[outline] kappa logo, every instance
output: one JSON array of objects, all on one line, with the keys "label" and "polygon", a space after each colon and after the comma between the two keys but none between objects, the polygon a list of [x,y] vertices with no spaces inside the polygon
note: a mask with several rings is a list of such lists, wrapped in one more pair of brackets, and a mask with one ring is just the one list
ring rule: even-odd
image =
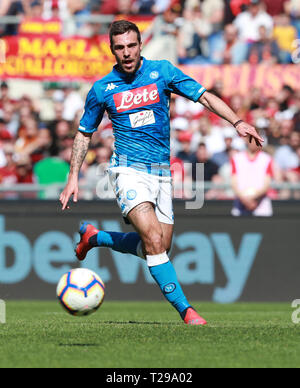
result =
[{"label": "kappa logo", "polygon": [[118,86],[113,83],[109,83],[111,84],[108,84],[106,90],[104,91],[108,92],[106,91],[111,91],[115,89],[116,88],[118,88]]},{"label": "kappa logo", "polygon": [[113,96],[116,108],[119,113],[158,103],[160,102],[160,98],[157,86],[155,83],[150,85],[139,88],[116,94]]}]

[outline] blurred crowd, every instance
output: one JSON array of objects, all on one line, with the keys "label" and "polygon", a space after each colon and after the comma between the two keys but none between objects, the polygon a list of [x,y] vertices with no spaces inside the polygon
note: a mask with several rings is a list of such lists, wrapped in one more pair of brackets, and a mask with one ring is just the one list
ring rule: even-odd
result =
[{"label": "blurred crowd", "polygon": [[[174,63],[185,64],[239,64],[244,62],[257,63],[292,63],[300,60],[297,49],[297,40],[300,36],[300,0],[0,0],[0,17],[6,15],[47,19],[56,18],[67,20],[70,16],[91,15],[113,15],[134,16],[138,15],[153,16],[154,20],[150,27],[144,32],[144,41],[147,42],[145,52],[150,59],[160,58],[169,59]],[[74,34],[87,36],[106,32],[108,26],[100,22],[92,24],[87,21],[76,23],[70,31]],[[1,25],[0,30],[1,35],[13,35],[18,33],[18,25]]]},{"label": "blurred crowd", "polygon": [[[27,94],[17,101],[11,99],[9,85],[3,81],[0,87],[0,183],[5,186],[21,183],[36,183],[45,184],[66,182],[69,169],[73,140],[78,128],[84,105],[84,98],[74,86],[65,84],[63,88],[50,91],[53,108],[53,119],[46,121],[41,120],[39,101],[34,101]],[[197,175],[196,167],[198,163],[204,164],[204,181],[220,184],[230,184],[232,175],[232,159],[238,154],[247,150],[247,143],[236,134],[235,129],[225,121],[208,111],[200,104],[195,104],[181,97],[173,96],[170,104],[171,126],[171,161],[175,186],[175,196],[180,197],[188,197],[189,193],[184,190],[183,184],[193,183],[203,178]],[[300,183],[300,93],[285,85],[279,94],[271,98],[265,97],[262,90],[256,89],[250,90],[247,98],[235,94],[230,98],[224,98],[222,92],[222,83],[220,79],[211,91],[220,97],[233,108],[242,119],[256,126],[265,139],[264,152],[272,158],[272,166],[268,166],[268,171],[272,176],[272,180],[278,183]],[[99,194],[97,190],[105,191],[104,182],[100,189],[98,183],[104,176],[113,151],[114,139],[110,120],[106,115],[92,139],[92,143],[80,175],[80,184],[89,188],[81,194],[86,198],[91,198]],[[211,189],[206,192],[207,199],[227,199],[235,197],[232,190],[217,190]],[[269,190],[272,197],[278,199],[299,198],[299,192]],[[106,192],[106,199],[114,194]]]},{"label": "blurred crowd", "polygon": [[[0,0],[0,15],[21,15],[46,18],[56,17],[65,18],[71,15],[91,14],[154,15],[154,23],[148,34],[145,56],[153,59],[153,52],[161,59],[168,55],[174,63],[191,64],[239,64],[246,61],[252,63],[293,63],[294,40],[300,35],[300,0],[294,0],[129,0]],[[42,120],[40,102],[32,99],[28,93],[18,100],[12,100],[9,83],[2,82],[0,86],[0,185],[35,183],[45,184],[65,182],[68,174],[73,141],[78,128],[84,105],[85,96],[71,84],[66,84],[47,93],[52,106],[53,114],[51,120]],[[223,120],[205,110],[202,106],[174,96],[170,103],[172,165],[176,197],[188,197],[190,193],[183,189],[182,183],[195,183],[199,178],[196,169],[198,163],[205,163],[204,181],[229,185],[236,169],[231,162],[239,153],[250,152],[244,140],[238,137],[233,127]],[[263,90],[252,88],[246,98],[236,93],[230,97],[224,97],[222,80],[219,80],[210,91],[222,98],[244,120],[256,126],[265,138],[264,152],[272,159],[265,172],[277,183],[300,183],[300,91],[285,85],[278,94],[271,97],[266,96]],[[82,191],[83,197],[88,199],[105,192],[106,198],[114,195],[98,182],[103,177],[113,151],[114,139],[110,120],[106,116],[94,137],[80,176],[80,183],[90,189]],[[216,190],[212,188],[206,192],[207,199],[227,199],[236,196],[234,189]],[[287,190],[269,190],[269,195],[276,199],[300,198],[299,191]],[[3,34],[18,33],[14,26],[3,26]],[[16,193],[6,193],[1,196],[14,198]]]}]

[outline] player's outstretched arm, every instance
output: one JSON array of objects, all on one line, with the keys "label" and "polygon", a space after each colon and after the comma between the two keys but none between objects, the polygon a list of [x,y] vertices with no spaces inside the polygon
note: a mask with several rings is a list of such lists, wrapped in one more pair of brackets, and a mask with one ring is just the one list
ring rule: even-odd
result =
[{"label": "player's outstretched arm", "polygon": [[233,111],[230,107],[219,98],[213,94],[208,92],[206,92],[200,97],[199,102],[212,112],[216,114],[226,120],[234,126],[241,137],[248,137],[250,142],[254,139],[259,147],[263,145],[264,139],[259,135],[254,127],[246,123],[239,118]]},{"label": "player's outstretched arm", "polygon": [[65,188],[60,197],[60,201],[62,205],[62,210],[68,209],[68,202],[73,194],[73,201],[77,203],[78,197],[78,178],[81,167],[86,156],[88,151],[92,135],[90,134],[85,134],[81,132],[78,132],[75,138],[72,151],[71,164],[70,168],[70,172],[67,184]]}]

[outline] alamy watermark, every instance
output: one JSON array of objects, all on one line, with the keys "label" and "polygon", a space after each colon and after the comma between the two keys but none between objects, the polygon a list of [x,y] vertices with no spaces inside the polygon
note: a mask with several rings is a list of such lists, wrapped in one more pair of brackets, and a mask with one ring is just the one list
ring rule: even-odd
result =
[{"label": "alamy watermark", "polygon": [[295,324],[299,324],[300,322],[300,299],[299,299],[292,301],[292,308],[296,310],[292,313],[292,317],[291,318],[293,323]]},{"label": "alamy watermark", "polygon": [[[185,200],[185,207],[189,210],[197,210],[203,208],[205,197],[204,172],[204,163],[198,163],[194,164],[190,163],[174,163],[170,166],[154,164],[149,167],[141,163],[132,165],[127,164],[127,156],[121,156],[115,173],[113,168],[108,168],[107,162],[98,166],[96,174],[97,178],[96,191],[96,195],[101,199],[113,199],[119,190],[118,184],[116,181],[116,174],[123,172],[124,176],[132,171],[136,171],[136,174],[143,174],[147,177],[152,176],[156,177],[163,182],[172,182],[172,192],[169,192],[173,199],[178,199]],[[147,183],[148,179],[146,177],[144,183],[147,185],[147,190],[150,190],[154,197],[156,188],[151,181]],[[135,185],[130,188],[128,184],[127,191],[136,191]],[[130,166],[130,170],[123,170],[128,168]]]},{"label": "alamy watermark", "polygon": [[1,300],[0,301],[0,324],[5,324],[6,322],[6,305],[5,301]]}]

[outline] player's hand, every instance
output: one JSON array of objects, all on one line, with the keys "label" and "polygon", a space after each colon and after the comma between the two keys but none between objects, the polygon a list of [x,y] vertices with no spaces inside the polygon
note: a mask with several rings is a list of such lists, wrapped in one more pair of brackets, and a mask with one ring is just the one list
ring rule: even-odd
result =
[{"label": "player's hand", "polygon": [[78,200],[78,194],[79,190],[78,185],[78,181],[77,179],[69,180],[65,188],[61,194],[59,199],[62,205],[62,210],[69,209],[68,203],[72,195],[73,195],[73,202],[75,202],[75,204]]},{"label": "player's hand", "polygon": [[238,134],[242,137],[247,137],[249,138],[249,142],[252,143],[253,139],[255,141],[257,146],[261,148],[264,142],[264,139],[258,134],[256,129],[252,126],[244,122],[242,122],[236,127]]}]

